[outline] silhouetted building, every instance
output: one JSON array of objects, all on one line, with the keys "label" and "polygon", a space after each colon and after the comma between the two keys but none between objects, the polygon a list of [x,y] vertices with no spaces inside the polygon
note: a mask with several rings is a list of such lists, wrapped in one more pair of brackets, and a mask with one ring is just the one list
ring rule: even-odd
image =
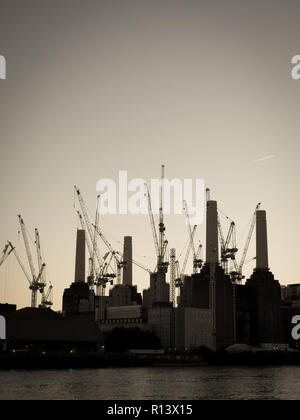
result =
[{"label": "silhouetted building", "polygon": [[[198,333],[198,339],[194,339],[194,343],[201,341],[209,343],[211,348],[216,349],[228,346],[234,342],[234,302],[233,287],[230,277],[224,273],[223,269],[219,264],[218,227],[217,201],[207,201],[207,208],[206,250],[206,263],[202,268],[200,273],[185,277],[180,292],[179,308],[198,308],[203,311],[196,311],[198,319],[197,324],[199,328],[203,328],[201,339]],[[176,325],[184,326],[187,330],[189,327],[185,320],[188,316],[187,311],[178,311],[177,321]],[[187,335],[183,330],[182,335]],[[183,319],[179,320],[182,315]]]},{"label": "silhouetted building", "polygon": [[274,279],[274,275],[269,271],[268,260],[267,229],[266,212],[262,210],[258,210],[256,214],[256,268],[250,279],[247,280],[246,285],[250,292],[250,308],[251,313],[250,320],[250,340],[252,345],[278,344],[283,342],[282,334],[281,311],[281,290],[279,282]]},{"label": "silhouetted building", "polygon": [[242,343],[250,345],[251,343],[250,330],[251,306],[251,302],[254,298],[254,294],[252,289],[247,287],[244,285],[235,285],[235,290],[236,312],[236,343]]},{"label": "silhouetted building", "polygon": [[31,348],[40,348],[46,350],[70,350],[74,348],[81,350],[89,350],[96,349],[102,341],[102,337],[96,321],[65,319],[60,315],[49,309],[41,308],[25,308],[18,311],[13,312],[7,315],[6,319],[7,331],[7,340],[10,348],[18,349]]},{"label": "silhouetted building", "polygon": [[11,313],[16,311],[17,307],[16,305],[12,304],[0,304],[0,315],[5,317],[7,315]]},{"label": "silhouetted building", "polygon": [[143,296],[145,300],[144,307],[152,308],[154,304],[158,304],[163,303],[161,304],[169,303],[170,297],[170,287],[166,280],[166,274],[162,272],[156,272],[150,274],[150,288],[143,291]]},{"label": "silhouetted building", "polygon": [[90,290],[90,289],[87,283],[72,283],[70,288],[64,290],[63,301],[63,312],[66,317],[78,317],[84,319],[95,319],[95,314],[94,291]]},{"label": "silhouetted building", "polygon": [[161,342],[162,348],[166,349],[174,347],[173,329],[174,327],[174,310],[172,303],[167,302],[165,303],[154,303],[151,309],[148,309],[148,321],[149,325],[151,325],[153,333],[159,338]]},{"label": "silhouetted building", "polygon": [[109,306],[118,306],[137,305],[141,305],[142,303],[142,299],[141,294],[137,292],[137,286],[127,285],[116,285],[110,290],[109,295],[110,299]]},{"label": "silhouetted building", "polygon": [[179,351],[184,351],[193,349],[197,349],[202,346],[205,346],[212,349],[214,346],[212,331],[213,327],[212,322],[212,311],[208,308],[203,309],[196,307],[180,307],[175,309],[175,348]]}]

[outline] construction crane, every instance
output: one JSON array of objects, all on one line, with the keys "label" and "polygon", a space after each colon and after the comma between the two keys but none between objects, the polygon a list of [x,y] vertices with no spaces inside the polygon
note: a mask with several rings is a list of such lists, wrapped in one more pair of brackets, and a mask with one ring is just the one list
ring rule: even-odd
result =
[{"label": "construction crane", "polygon": [[159,246],[157,233],[152,209],[151,198],[149,190],[147,184],[145,184],[146,193],[148,204],[148,212],[150,220],[150,222],[152,230],[153,237],[155,249],[157,257],[158,257],[159,253]]},{"label": "construction crane", "polygon": [[236,270],[231,272],[230,274],[232,278],[233,282],[237,282],[239,283],[245,278],[242,273],[243,267],[244,266],[249,247],[250,243],[253,233],[256,222],[256,215],[258,210],[260,209],[261,203],[258,203],[255,209],[252,219],[249,232],[247,238],[245,246],[243,252],[242,257],[239,264],[235,266]]},{"label": "construction crane", "polygon": [[[52,293],[53,287],[50,282],[47,292],[45,291],[47,283],[45,270],[43,270],[41,277],[41,284],[45,284],[43,285],[45,286],[40,288],[40,292],[42,293],[42,297],[41,304],[40,306],[45,308],[50,307],[53,305]],[[37,251],[37,255],[38,265],[39,272],[41,272],[43,261],[41,250],[41,245],[39,232],[37,228],[35,230],[35,242]]]},{"label": "construction crane", "polygon": [[123,265],[126,266],[126,264],[130,263],[130,262],[142,269],[150,274],[154,273],[153,272],[153,271],[144,265],[137,261],[133,259],[126,261],[124,260],[124,256],[121,252],[117,252],[117,253],[121,258],[123,262]]},{"label": "construction crane", "polygon": [[173,306],[174,308],[176,304],[176,258],[176,249],[172,248],[170,251],[170,299]]},{"label": "construction crane", "polygon": [[4,248],[3,251],[2,255],[0,259],[0,266],[2,265],[12,252],[12,250],[9,245],[8,243],[7,243]]},{"label": "construction crane", "polygon": [[184,275],[181,274],[180,265],[178,260],[175,260],[175,271],[176,275],[175,280],[175,287],[177,287],[178,288],[183,286],[184,282]]},{"label": "construction crane", "polygon": [[[222,227],[221,225],[219,215],[218,217],[218,227],[219,235],[221,246],[221,264],[226,274],[230,273],[229,272],[229,266],[228,261],[231,260],[234,262],[235,267],[237,266],[236,261],[236,254],[238,251],[236,244],[236,229],[235,222],[231,221],[228,233],[225,240],[223,233]],[[227,216],[225,217],[230,220]]]},{"label": "construction crane", "polygon": [[[30,288],[31,292],[32,290],[31,305],[32,309],[37,307],[37,293],[39,290],[42,294],[44,292],[45,284],[42,279],[44,270],[46,266],[45,263],[41,263],[41,268],[39,269],[39,273],[37,276],[36,273],[30,247],[25,224],[23,219],[20,214],[18,216],[19,222],[22,234],[25,247],[28,260],[31,273]],[[21,260],[18,259],[19,265]],[[22,264],[21,267],[23,270]]]},{"label": "construction crane", "polygon": [[[109,283],[113,286],[113,279],[117,277],[116,276],[115,272],[111,273],[108,273],[107,271],[111,264],[113,257],[113,255],[109,252],[108,252],[103,256],[104,263],[96,277],[95,286],[96,286],[97,296],[104,296],[105,294],[105,290],[107,283]],[[108,262],[106,262],[108,256],[109,258]]]},{"label": "construction crane", "polygon": [[[193,255],[193,274],[195,274],[198,272],[198,268],[202,269],[201,268],[203,264],[203,260],[201,259],[200,258],[200,254],[202,247],[201,243],[200,246],[199,244],[200,249],[198,248],[196,252],[196,250],[194,241],[194,237],[196,233],[197,225],[194,225],[193,230],[192,229],[190,221],[190,217],[187,203],[184,199],[183,204],[183,209],[184,209],[187,221],[188,229],[190,240],[190,249],[192,249]],[[189,256],[190,250],[189,250],[187,255],[187,259]],[[185,267],[186,263],[185,261],[184,269],[185,271]]]},{"label": "construction crane", "polygon": [[[99,267],[102,267],[104,263],[99,251],[98,247],[94,247],[95,243],[94,241],[95,239],[95,232],[94,232],[92,227],[93,227],[90,221],[85,203],[79,189],[75,186],[74,187],[81,208],[83,217],[85,224],[85,230],[87,230],[90,240],[92,245],[91,246],[93,250],[92,253],[97,259]],[[90,257],[94,260],[92,262],[93,266],[95,265],[94,258]],[[99,200],[99,197],[96,199]],[[97,224],[97,220],[96,218],[96,222]]]},{"label": "construction crane", "polygon": [[202,252],[203,248],[203,246],[200,241],[196,252],[196,253],[194,261],[194,274],[198,272],[198,269],[201,269],[203,265],[203,259],[201,257]]},{"label": "construction crane", "polygon": [[[178,260],[175,261],[175,270],[176,274],[175,285],[176,287],[180,287],[183,286],[184,279],[187,262],[193,245],[194,237],[196,230],[197,226],[195,225],[194,225],[192,231],[191,229],[191,234],[189,242],[185,256],[183,264],[181,268]],[[199,248],[198,250],[195,255],[199,255]],[[200,250],[202,249],[199,246]]]},{"label": "construction crane", "polygon": [[161,167],[161,175],[160,196],[159,219],[159,249],[158,262],[157,266],[158,272],[165,273],[167,273],[168,269],[169,262],[165,260],[166,253],[168,244],[168,242],[165,237],[165,231],[166,229],[164,223],[163,203],[164,195],[164,185],[165,171],[165,167],[163,164]]},{"label": "construction crane", "polygon": [[117,276],[117,284],[121,284],[121,272],[124,265],[124,263],[120,257],[119,253],[113,249],[111,244],[110,243],[106,238],[101,230],[99,226],[93,225],[93,226],[95,230],[102,240],[108,249],[116,263],[117,273],[116,278]]},{"label": "construction crane", "polygon": [[[86,234],[86,242],[89,253],[89,266],[88,283],[90,287],[96,286],[96,294],[104,296],[104,290],[108,282],[113,283],[113,279],[116,277],[116,273],[107,273],[107,270],[111,263],[113,257],[110,252],[106,253],[102,259],[103,263],[97,268],[95,263],[96,263],[95,255],[99,254],[99,249],[97,252],[97,242],[93,236],[93,243],[91,242],[91,238]],[[80,212],[77,211],[80,223],[83,230],[87,230],[85,222]],[[110,259],[108,263],[106,260],[110,254]],[[97,222],[97,215],[96,217],[96,221],[99,231],[99,225]],[[94,229],[95,235],[98,230]],[[98,264],[100,260],[97,258]]]},{"label": "construction crane", "polygon": [[53,297],[52,293],[53,291],[53,287],[51,283],[50,283],[48,288],[47,291],[48,292],[44,292],[42,298],[41,307],[48,308],[50,308],[53,304]]},{"label": "construction crane", "polygon": [[[197,227],[195,224],[192,230],[191,230],[189,243],[188,246],[185,257],[182,267],[181,271],[181,275],[184,275],[185,273],[186,268],[188,260],[191,250],[194,246],[194,238],[196,231]],[[196,250],[195,253],[194,255],[196,255]]]},{"label": "construction crane", "polygon": [[157,266],[156,268],[158,273],[166,274],[168,270],[169,263],[168,259],[168,242],[165,236],[165,229],[163,209],[164,182],[165,174],[165,168],[163,164],[161,167],[160,198],[159,211],[159,218],[158,235],[155,225],[152,208],[150,193],[146,183],[145,186],[146,190],[146,194],[148,201],[148,212],[150,220],[152,231],[155,248],[157,259]]}]

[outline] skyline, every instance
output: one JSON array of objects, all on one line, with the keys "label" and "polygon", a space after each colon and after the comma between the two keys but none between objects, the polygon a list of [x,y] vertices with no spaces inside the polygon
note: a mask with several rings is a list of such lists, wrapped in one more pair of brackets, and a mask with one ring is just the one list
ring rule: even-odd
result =
[{"label": "skyline", "polygon": [[[73,207],[73,185],[78,185],[91,211],[95,202],[97,181],[102,178],[117,178],[119,170],[127,170],[130,178],[158,178],[161,163],[165,164],[167,178],[203,178],[222,211],[237,223],[238,237],[245,235],[256,204],[261,201],[268,218],[270,268],[281,284],[298,283],[300,270],[297,264],[300,232],[298,220],[299,196],[298,142],[297,137],[300,83],[291,78],[291,58],[299,52],[299,3],[295,1],[281,2],[267,1],[241,5],[238,1],[221,2],[171,1],[153,1],[143,5],[135,1],[90,1],[84,5],[80,1],[48,2],[27,0],[26,5],[13,1],[1,0],[0,33],[0,52],[7,60],[7,80],[0,80],[0,111],[1,155],[0,160],[1,196],[0,247],[9,239],[17,246],[26,262],[22,237],[18,240],[17,214],[21,213],[32,235],[36,226],[39,230],[50,279],[54,287],[54,309],[60,309],[62,292],[74,279],[75,244],[77,217]],[[155,265],[155,254],[148,216],[106,216],[101,219],[101,226],[111,240],[122,242],[124,235],[133,236],[133,256],[148,267]],[[14,259],[10,257],[0,269],[0,300],[29,307],[30,294],[26,280]],[[170,247],[176,248],[178,255],[189,239],[183,216],[167,216],[165,220]],[[134,282],[141,290],[149,285],[148,274],[134,267]],[[199,236],[205,245],[205,230],[202,224]],[[252,269],[251,263],[246,270],[248,277]],[[252,243],[248,256],[254,256]]]}]

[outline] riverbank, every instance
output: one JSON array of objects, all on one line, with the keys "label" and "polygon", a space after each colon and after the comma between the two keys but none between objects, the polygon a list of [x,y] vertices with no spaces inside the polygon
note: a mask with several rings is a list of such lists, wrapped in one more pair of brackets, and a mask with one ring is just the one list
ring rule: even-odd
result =
[{"label": "riverbank", "polygon": [[288,365],[300,365],[300,353],[263,352],[239,354],[232,354],[222,353],[206,355],[167,354],[161,355],[139,355],[108,353],[47,353],[43,352],[37,353],[26,352],[22,353],[8,353],[0,355],[0,370],[23,369],[80,369],[97,368],[120,367],[178,367],[211,366],[215,365],[226,366],[265,366]]}]

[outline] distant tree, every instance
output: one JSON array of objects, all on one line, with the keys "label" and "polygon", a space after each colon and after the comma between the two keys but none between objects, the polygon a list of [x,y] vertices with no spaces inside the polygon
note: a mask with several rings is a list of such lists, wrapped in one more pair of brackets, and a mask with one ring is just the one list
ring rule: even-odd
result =
[{"label": "distant tree", "polygon": [[107,352],[124,352],[131,349],[161,349],[161,343],[158,337],[153,333],[149,331],[144,331],[137,327],[133,328],[116,327],[107,335],[105,347]]}]

